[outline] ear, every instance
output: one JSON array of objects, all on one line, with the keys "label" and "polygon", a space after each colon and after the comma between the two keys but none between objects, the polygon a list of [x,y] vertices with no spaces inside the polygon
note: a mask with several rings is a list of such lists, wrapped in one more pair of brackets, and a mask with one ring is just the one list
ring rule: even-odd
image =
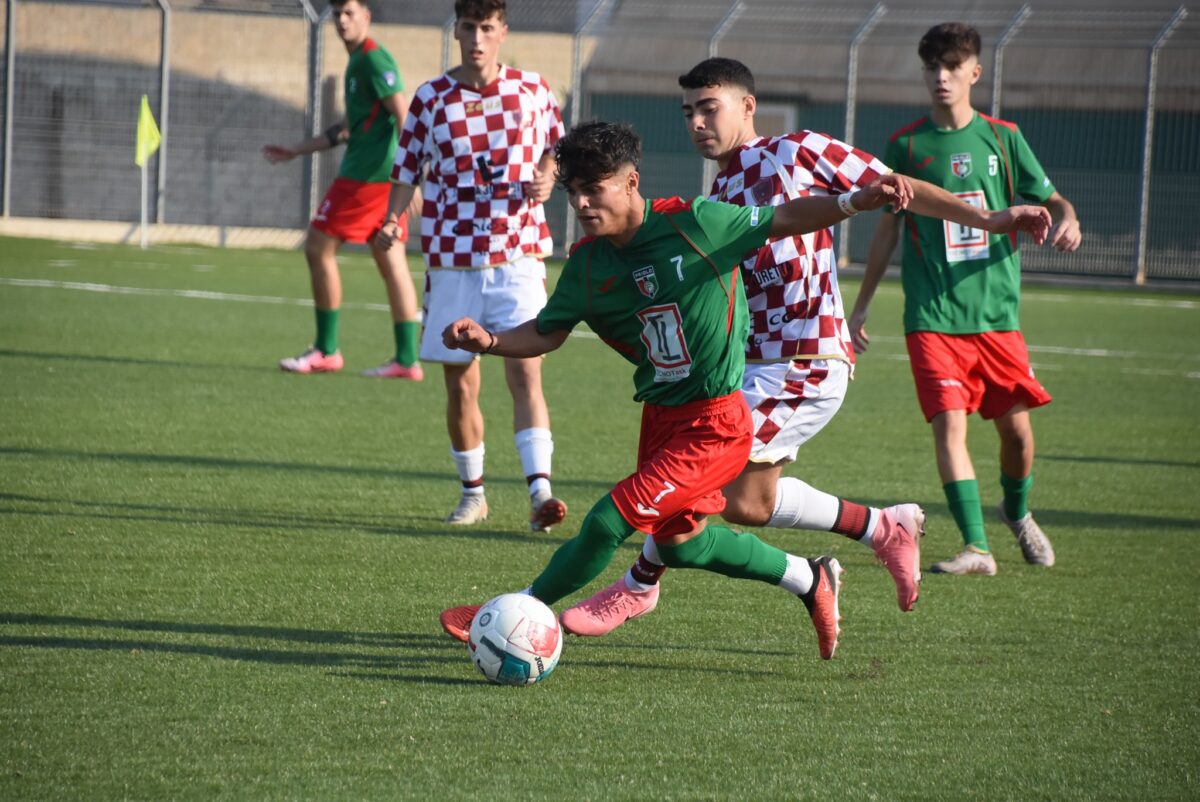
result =
[{"label": "ear", "polygon": [[743,99],[744,117],[748,118],[753,117],[756,111],[757,101],[754,95],[746,94]]},{"label": "ear", "polygon": [[973,87],[978,82],[982,74],[982,65],[976,60],[971,73],[970,83]]},{"label": "ear", "polygon": [[635,169],[630,171],[627,177],[627,193],[632,194],[638,190],[640,183],[640,173]]}]

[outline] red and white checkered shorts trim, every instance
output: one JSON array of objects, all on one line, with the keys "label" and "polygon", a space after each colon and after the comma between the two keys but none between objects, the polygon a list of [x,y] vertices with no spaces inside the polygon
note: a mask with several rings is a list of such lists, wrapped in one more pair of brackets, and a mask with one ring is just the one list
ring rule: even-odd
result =
[{"label": "red and white checkered shorts trim", "polygon": [[850,365],[841,359],[821,359],[755,364],[747,364],[742,393],[750,406],[754,436],[750,461],[772,464],[782,461],[794,461],[801,446],[823,429],[839,410],[845,398],[851,371]]}]

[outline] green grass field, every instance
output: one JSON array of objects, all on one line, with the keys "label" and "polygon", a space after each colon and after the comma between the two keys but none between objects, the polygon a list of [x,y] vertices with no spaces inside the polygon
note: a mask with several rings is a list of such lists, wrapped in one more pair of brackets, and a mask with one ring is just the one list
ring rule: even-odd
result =
[{"label": "green grass field", "polygon": [[[525,491],[510,432],[510,403],[496,359],[484,360],[490,520],[466,531],[440,523],[458,497],[444,430],[440,370],[420,384],[363,380],[355,374],[389,357],[390,329],[380,281],[363,253],[345,259],[344,374],[285,376],[274,365],[312,337],[306,271],[299,253],[97,246],[0,238],[0,799],[239,799],[944,800],[1195,799],[1200,781],[1200,555],[1200,303],[1194,297],[1027,287],[1022,317],[1037,369],[1056,401],[1035,414],[1039,453],[1033,508],[1056,546],[1058,566],[1026,567],[1010,534],[989,516],[999,496],[995,436],[989,424],[973,419],[971,441],[1000,572],[995,578],[926,576],[915,613],[898,613],[890,580],[863,547],[832,535],[764,530],[765,539],[800,554],[834,553],[848,569],[838,658],[821,662],[803,606],[777,589],[698,573],[669,572],[658,611],[599,640],[568,639],[555,675],[532,689],[489,687],[435,621],[440,609],[524,587],[595,500],[632,469],[639,418],[627,365],[593,337],[574,336],[544,364],[555,434],[555,488],[571,506],[569,525],[551,534],[529,534]],[[818,487],[871,504],[918,500],[929,513],[923,563],[953,555],[960,544],[938,483],[929,433],[917,407],[900,335],[900,289],[885,283],[872,312],[873,342],[841,413],[789,471]],[[594,588],[615,580],[641,546],[630,541]]]}]

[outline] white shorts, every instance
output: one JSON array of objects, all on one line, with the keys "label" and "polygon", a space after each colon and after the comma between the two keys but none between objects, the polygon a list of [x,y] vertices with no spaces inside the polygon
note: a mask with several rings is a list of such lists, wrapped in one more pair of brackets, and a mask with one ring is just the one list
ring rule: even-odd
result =
[{"label": "white shorts", "polygon": [[441,333],[452,322],[463,317],[470,317],[489,330],[499,331],[515,327],[535,317],[545,305],[547,298],[545,264],[535,257],[523,257],[514,261],[480,269],[427,269],[424,300],[424,325],[420,350],[420,361],[456,364],[468,364],[478,356],[468,351],[445,348]]},{"label": "white shorts", "polygon": [[813,361],[747,364],[743,384],[743,394],[752,413],[754,436],[750,458],[751,462],[773,464],[783,461],[794,461],[801,446],[823,429],[839,410],[844,400],[850,376],[850,366],[842,360],[811,360]]}]

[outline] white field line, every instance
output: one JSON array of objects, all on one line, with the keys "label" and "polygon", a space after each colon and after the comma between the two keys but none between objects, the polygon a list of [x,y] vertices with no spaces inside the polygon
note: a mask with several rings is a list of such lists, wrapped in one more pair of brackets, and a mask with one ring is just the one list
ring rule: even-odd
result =
[{"label": "white field line", "polygon": [[[174,297],[207,300],[312,307],[312,300],[274,296],[251,295],[198,290],[129,287],[98,283],[0,277],[0,285],[36,288],[61,289],[99,293],[157,297]],[[1153,356],[1132,351],[1118,351],[1106,349],[1029,345],[1029,352],[1036,353],[1115,359],[1143,359]],[[1185,301],[1157,301],[1145,298],[1141,306],[1157,306],[1186,309],[1200,309],[1200,303]],[[1128,368],[1123,372],[1134,372],[1146,375],[1181,375],[1190,379],[1200,378],[1200,372],[1185,372]],[[345,302],[342,308],[389,312],[389,306],[382,304]],[[872,339],[877,342],[890,343],[903,343],[903,337],[876,335]],[[599,339],[593,332],[576,330],[572,335],[589,339]],[[905,354],[890,354],[885,358],[901,361],[908,361]],[[1187,354],[1184,358],[1200,360],[1200,354]],[[1058,369],[1053,365],[1039,365],[1044,369]],[[1088,299],[1088,303],[1098,301],[1104,303],[1105,299]],[[1124,303],[1138,303],[1135,299]]]}]

